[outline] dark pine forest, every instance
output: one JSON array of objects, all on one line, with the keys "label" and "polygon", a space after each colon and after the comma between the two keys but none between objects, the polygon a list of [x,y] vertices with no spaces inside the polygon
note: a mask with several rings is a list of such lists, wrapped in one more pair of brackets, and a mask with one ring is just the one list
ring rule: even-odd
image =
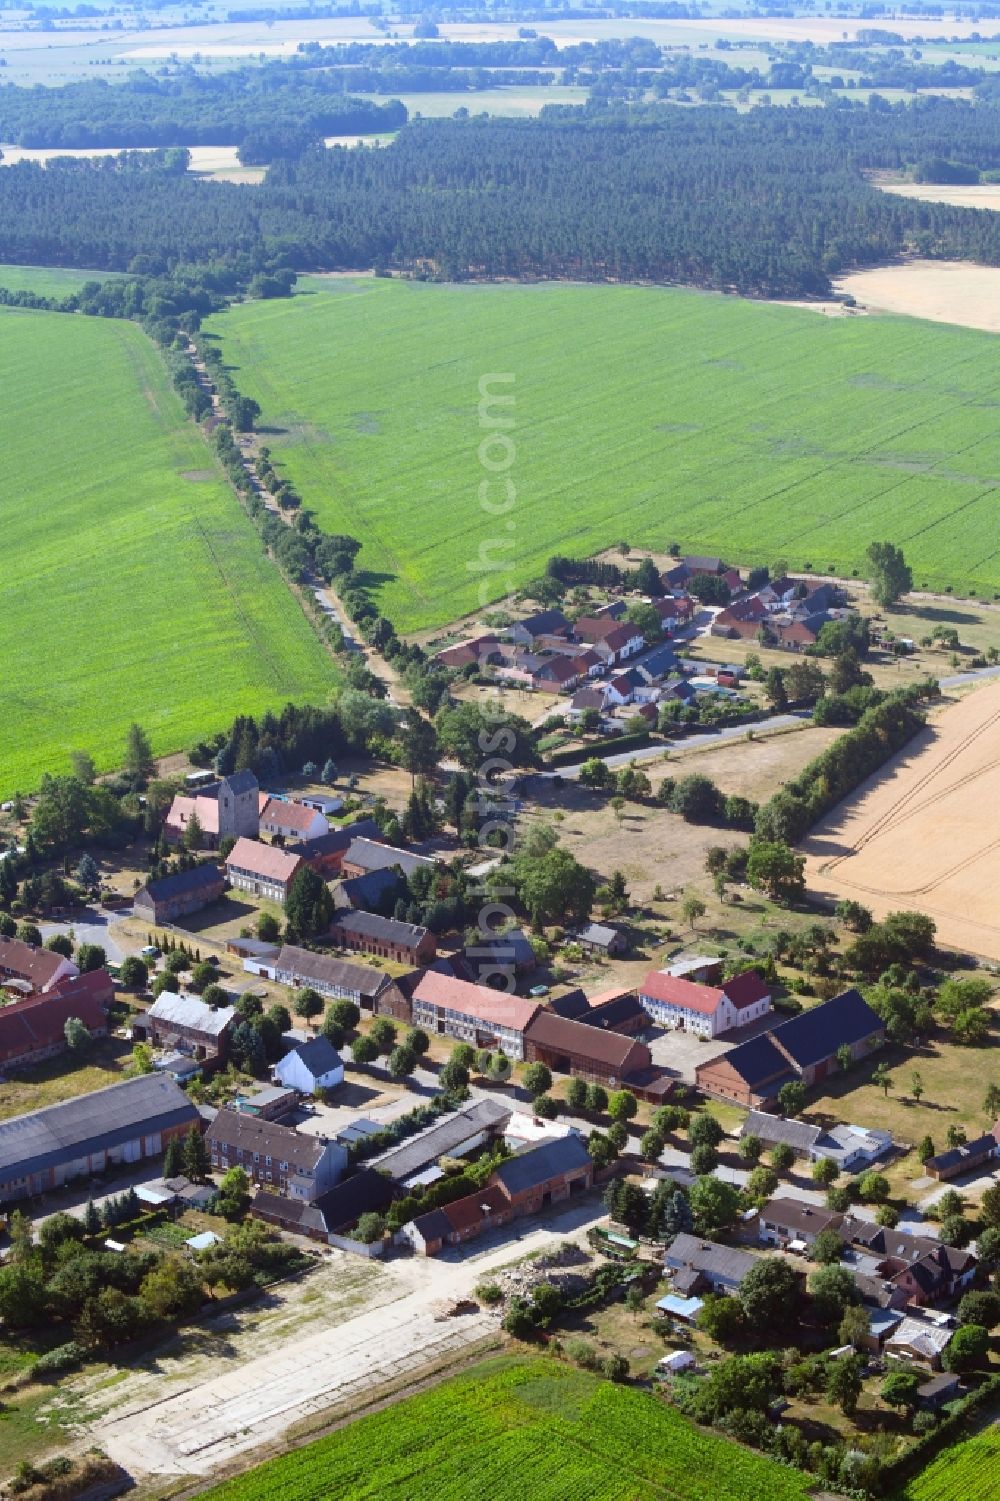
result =
[{"label": "dark pine forest", "polygon": [[683,283],[753,295],[801,296],[827,293],[831,276],[850,267],[884,261],[907,251],[1000,264],[1000,216],[881,194],[863,175],[874,169],[900,170],[934,158],[958,160],[983,170],[1000,168],[1000,110],[988,104],[928,100],[894,108],[755,109],[745,116],[715,105],[689,110],[669,105],[609,110],[550,107],[537,122],[494,119],[416,121],[405,126],[389,147],[327,150],[317,145],[275,162],[259,187],[201,182],[164,167],[162,157],[48,167],[21,164],[0,170],[0,260],[164,274],[186,265],[220,264],[258,271],[286,265],[297,270],[380,267],[452,278],[559,277]]}]

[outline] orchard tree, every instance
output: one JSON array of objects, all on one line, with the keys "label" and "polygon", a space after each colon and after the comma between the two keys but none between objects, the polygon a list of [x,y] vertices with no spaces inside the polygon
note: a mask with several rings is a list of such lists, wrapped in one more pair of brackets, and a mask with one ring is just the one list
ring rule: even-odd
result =
[{"label": "orchard tree", "polygon": [[78,1055],[86,1053],[90,1048],[93,1041],[92,1034],[79,1018],[71,1016],[66,1019],[64,1027],[64,1034],[67,1045],[71,1052]]},{"label": "orchard tree", "polygon": [[760,1330],[783,1327],[793,1321],[797,1313],[800,1297],[799,1276],[789,1263],[777,1257],[757,1260],[742,1280],[737,1296],[751,1327]]},{"label": "orchard tree", "polygon": [[711,1176],[696,1177],[689,1191],[688,1200],[691,1212],[699,1230],[708,1234],[729,1228],[735,1222],[740,1206],[739,1193],[733,1185]]},{"label": "orchard tree", "polygon": [[783,1114],[787,1117],[792,1118],[799,1115],[804,1108],[806,1100],[806,1087],[801,1080],[792,1080],[782,1085],[778,1093],[778,1101]]}]

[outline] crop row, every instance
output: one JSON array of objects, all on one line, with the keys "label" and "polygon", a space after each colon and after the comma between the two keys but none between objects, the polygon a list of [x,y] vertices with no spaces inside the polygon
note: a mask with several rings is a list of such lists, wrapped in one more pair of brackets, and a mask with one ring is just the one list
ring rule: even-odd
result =
[{"label": "crop row", "polygon": [[132,324],[6,309],[0,312],[0,361],[5,375],[0,437],[4,458],[4,540],[11,564],[0,577],[0,658],[4,665],[4,752],[0,760],[0,795],[35,786],[42,771],[66,772],[71,748],[88,749],[102,768],[117,764],[128,724],[134,719],[146,725],[157,753],[173,752],[236,715],[327,696],[332,666],[219,473],[202,436],[185,419],[151,342]]},{"label": "crop row", "polygon": [[642,1392],[612,1386],[542,1358],[493,1361],[268,1464],[209,1493],[206,1501],[367,1501],[466,1501],[471,1494],[489,1496],[492,1501],[562,1501],[569,1495],[581,1501],[805,1501],[806,1477],[693,1427],[682,1417]]}]

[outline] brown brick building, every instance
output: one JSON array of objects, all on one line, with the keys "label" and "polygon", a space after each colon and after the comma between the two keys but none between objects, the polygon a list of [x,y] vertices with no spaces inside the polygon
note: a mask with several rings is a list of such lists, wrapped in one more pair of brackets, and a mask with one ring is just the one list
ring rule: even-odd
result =
[{"label": "brown brick building", "polygon": [[364,911],[344,910],[336,916],[331,927],[331,937],[337,945],[354,952],[369,954],[401,963],[416,965],[431,963],[436,954],[436,939],[433,933],[423,927]]},{"label": "brown brick building", "polygon": [[541,1009],[525,1029],[525,1059],[530,1062],[542,1062],[554,1071],[617,1088],[627,1081],[629,1074],[651,1067],[652,1058],[649,1048],[635,1038],[556,1015],[546,1009]]}]

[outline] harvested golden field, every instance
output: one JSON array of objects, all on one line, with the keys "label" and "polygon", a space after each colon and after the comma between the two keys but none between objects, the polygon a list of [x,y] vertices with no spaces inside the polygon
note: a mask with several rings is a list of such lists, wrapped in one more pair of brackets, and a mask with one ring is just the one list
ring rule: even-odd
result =
[{"label": "harvested golden field", "polygon": [[992,682],[939,713],[910,747],[816,828],[806,845],[808,887],[816,894],[860,899],[879,916],[892,909],[919,909],[935,919],[941,942],[1000,960],[1000,918],[995,897],[1000,881],[1000,827],[996,814],[1000,798],[1000,682]]},{"label": "harvested golden field", "polygon": [[1000,210],[1000,185],[995,184],[943,185],[903,181],[899,182],[878,182],[877,186],[883,191],[898,196],[913,198],[921,201],[947,204],[954,206]]},{"label": "harvested golden field", "polygon": [[993,332],[1000,332],[1000,268],[962,262],[915,260],[910,262],[855,272],[835,280],[836,292],[853,296],[861,306],[867,309],[957,325]]}]

